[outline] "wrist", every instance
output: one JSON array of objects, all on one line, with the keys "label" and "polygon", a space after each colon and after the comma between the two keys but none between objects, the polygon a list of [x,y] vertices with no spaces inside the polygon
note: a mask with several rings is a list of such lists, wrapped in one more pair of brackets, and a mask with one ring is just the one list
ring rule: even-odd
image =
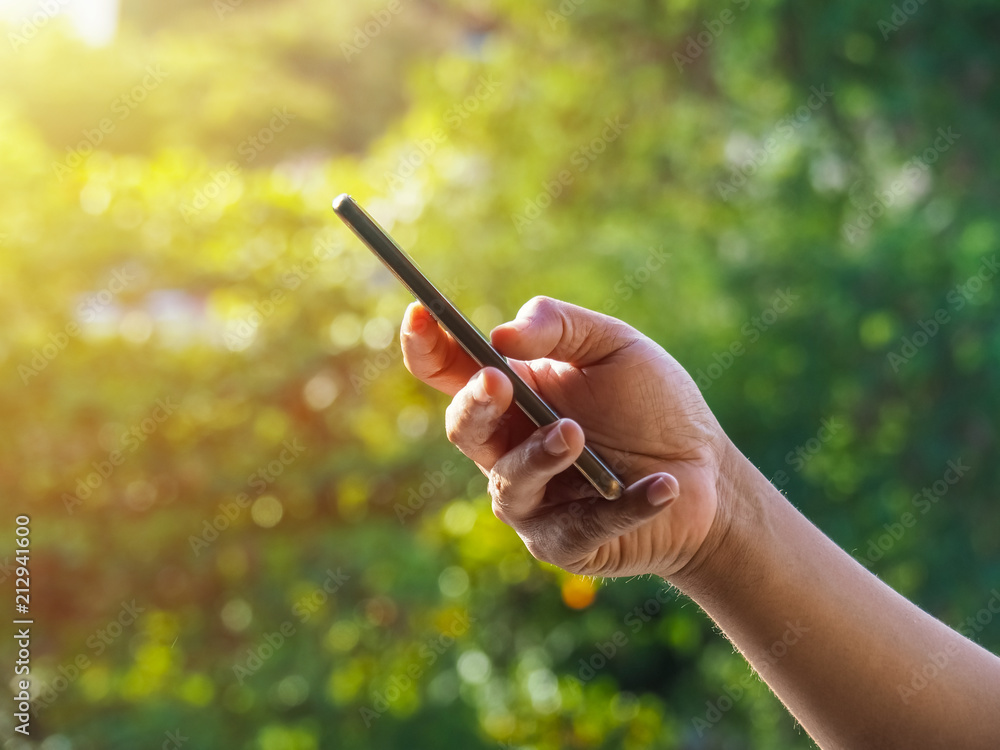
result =
[{"label": "wrist", "polygon": [[763,538],[767,525],[765,508],[769,494],[781,495],[727,437],[720,454],[719,469],[716,485],[717,504],[715,517],[705,539],[689,562],[680,570],[663,577],[687,595],[697,598],[699,594],[717,590],[724,581],[732,581],[735,570],[745,575],[752,563],[756,549],[767,543]]}]

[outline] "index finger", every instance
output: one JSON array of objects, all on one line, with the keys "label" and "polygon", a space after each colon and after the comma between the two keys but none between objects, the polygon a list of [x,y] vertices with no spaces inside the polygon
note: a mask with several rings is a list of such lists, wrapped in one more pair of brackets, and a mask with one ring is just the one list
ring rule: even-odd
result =
[{"label": "index finger", "polygon": [[400,334],[404,364],[413,375],[433,387],[451,396],[459,392],[481,368],[450,335],[440,326],[427,309],[418,302],[410,303],[404,314]]},{"label": "index finger", "polygon": [[492,342],[502,354],[521,360],[530,360],[548,358],[570,363],[579,367],[595,364],[635,343],[639,336],[630,326],[614,318],[570,303],[540,296],[532,299],[520,309],[514,321],[499,326],[492,331]]}]

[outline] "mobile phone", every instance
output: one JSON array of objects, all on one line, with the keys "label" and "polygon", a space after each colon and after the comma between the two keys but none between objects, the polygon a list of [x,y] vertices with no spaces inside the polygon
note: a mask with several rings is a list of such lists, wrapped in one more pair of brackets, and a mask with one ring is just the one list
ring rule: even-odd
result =
[{"label": "mobile phone", "polygon": [[[358,237],[388,268],[441,325],[481,367],[493,367],[501,371],[511,382],[515,402],[536,425],[542,426],[556,422],[560,418],[554,411],[510,366],[506,358],[494,349],[488,339],[426,278],[413,261],[370,215],[347,194],[342,194],[333,201],[333,210]],[[586,446],[574,465],[591,485],[606,499],[613,500],[621,496],[624,484],[596,453]]]}]

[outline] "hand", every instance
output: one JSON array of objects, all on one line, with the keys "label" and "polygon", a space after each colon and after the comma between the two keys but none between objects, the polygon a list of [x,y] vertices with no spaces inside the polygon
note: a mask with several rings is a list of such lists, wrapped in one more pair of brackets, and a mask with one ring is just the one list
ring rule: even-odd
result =
[{"label": "hand", "polygon": [[[487,475],[495,516],[515,529],[535,557],[579,574],[612,577],[653,573],[667,577],[684,569],[704,543],[720,514],[719,482],[732,447],[690,376],[660,346],[621,321],[565,302],[539,297],[524,305],[513,322],[495,328],[491,336],[495,348],[511,360],[511,366],[559,415],[576,415],[538,429],[513,403],[511,383],[498,369],[480,368],[417,302],[409,306],[400,329],[404,361],[412,374],[454,398],[446,412],[447,437]],[[585,433],[588,445],[613,467],[628,488],[616,501],[603,500],[572,465],[583,449]]]}]

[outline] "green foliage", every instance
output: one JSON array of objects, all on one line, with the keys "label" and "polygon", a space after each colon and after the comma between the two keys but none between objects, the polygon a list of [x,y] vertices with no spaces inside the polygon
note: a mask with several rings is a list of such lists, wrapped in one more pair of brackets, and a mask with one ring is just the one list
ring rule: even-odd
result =
[{"label": "green foliage", "polygon": [[[36,694],[54,700],[36,718],[36,737],[58,733],[74,748],[160,747],[176,731],[194,748],[794,748],[812,744],[697,608],[651,580],[584,582],[532,561],[514,533],[492,518],[483,478],[444,440],[443,400],[404,373],[395,332],[408,296],[332,217],[330,199],[347,190],[369,207],[483,329],[509,319],[531,295],[546,294],[617,315],[661,342],[692,372],[735,442],[826,532],[899,590],[954,627],[983,609],[1000,575],[1000,517],[995,513],[1000,293],[988,270],[998,246],[998,16],[993,3],[922,4],[900,24],[892,4],[757,1],[669,2],[335,3],[297,2],[124,4],[118,38],[102,50],[81,46],[56,18],[25,45],[0,48],[0,361],[3,365],[0,493],[8,516],[31,515]],[[988,648],[1000,649],[1000,626],[992,622],[971,633]],[[936,492],[950,460],[969,466],[958,483]],[[906,512],[917,521],[896,539],[890,534]]]}]

